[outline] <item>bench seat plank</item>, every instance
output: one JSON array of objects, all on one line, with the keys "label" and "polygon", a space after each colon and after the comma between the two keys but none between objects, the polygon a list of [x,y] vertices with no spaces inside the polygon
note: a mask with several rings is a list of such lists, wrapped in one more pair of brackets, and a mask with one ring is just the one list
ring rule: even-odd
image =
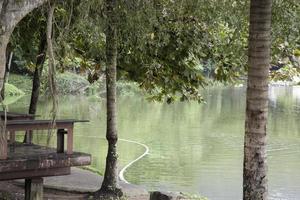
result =
[{"label": "bench seat plank", "polygon": [[[42,146],[38,145],[28,145],[20,143],[16,143],[15,153],[8,153],[8,159],[4,160],[0,160],[0,180],[6,180],[10,177],[13,177],[13,179],[30,177],[39,176],[51,176],[57,174],[55,168],[59,173],[59,169],[65,168],[64,169],[75,166],[82,166],[91,164],[91,155],[85,153],[73,152],[73,154],[69,155],[65,153],[57,153],[55,148],[46,148]],[[4,174],[8,174],[12,175],[15,174],[14,176],[7,176]],[[66,170],[62,170],[61,173],[66,173]]]}]

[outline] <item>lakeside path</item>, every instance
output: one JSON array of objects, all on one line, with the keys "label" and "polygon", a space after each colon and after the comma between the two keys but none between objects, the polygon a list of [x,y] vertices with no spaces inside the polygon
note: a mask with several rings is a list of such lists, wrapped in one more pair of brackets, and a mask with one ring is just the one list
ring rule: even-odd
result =
[{"label": "lakeside path", "polygon": [[[72,199],[77,200],[84,200],[88,199],[90,193],[97,191],[100,187],[102,183],[103,177],[89,171],[77,168],[72,168],[71,175],[64,176],[48,177],[44,178],[44,199],[53,199],[68,200]],[[140,186],[130,184],[120,181],[120,186],[128,200],[149,200],[149,194],[147,190]],[[24,180],[18,180],[16,181],[8,181],[0,182],[0,191],[9,194],[15,194],[12,199],[24,199],[24,192],[23,190]],[[0,197],[1,200],[1,194]]]}]

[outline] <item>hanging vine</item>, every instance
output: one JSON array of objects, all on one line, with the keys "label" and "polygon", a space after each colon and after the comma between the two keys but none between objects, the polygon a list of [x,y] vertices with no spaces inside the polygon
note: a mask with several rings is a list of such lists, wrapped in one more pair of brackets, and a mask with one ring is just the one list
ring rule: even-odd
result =
[{"label": "hanging vine", "polygon": [[[50,93],[52,100],[52,108],[51,112],[52,116],[52,125],[54,128],[57,115],[58,106],[57,91],[55,76],[56,74],[55,60],[53,47],[52,36],[52,29],[53,19],[55,7],[55,2],[53,2],[55,1],[49,2],[49,7],[47,23],[47,42],[48,50],[47,48],[48,54],[48,69],[49,85]],[[49,146],[50,140],[52,135],[52,131],[50,131],[54,129],[50,129],[48,133],[47,142],[47,146]]]}]

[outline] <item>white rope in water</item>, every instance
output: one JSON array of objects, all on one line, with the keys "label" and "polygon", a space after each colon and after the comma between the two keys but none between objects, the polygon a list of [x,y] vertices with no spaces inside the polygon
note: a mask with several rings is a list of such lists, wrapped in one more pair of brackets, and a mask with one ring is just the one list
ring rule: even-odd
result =
[{"label": "white rope in water", "polygon": [[[119,179],[124,182],[128,184],[130,183],[124,178],[124,174],[128,168],[136,162],[143,158],[144,157],[148,154],[149,154],[149,147],[146,145],[142,143],[130,140],[124,139],[120,139],[118,140],[123,141],[136,144],[141,146],[144,147],[145,151],[144,153],[134,160],[129,163],[124,167],[123,167],[119,173]],[[104,138],[103,138],[95,136],[85,136],[84,137],[93,138],[102,139],[106,139]],[[80,135],[76,136],[78,137],[79,136],[80,138]]]},{"label": "white rope in water", "polygon": [[123,168],[119,173],[119,176],[120,180],[125,182],[126,183],[130,183],[124,178],[124,174],[127,169],[136,162],[141,159],[148,154],[149,154],[149,147],[146,145],[142,143],[134,141],[123,139],[121,139],[119,140],[123,141],[136,144],[144,147],[145,148],[145,152],[137,158],[129,163],[124,167]]}]

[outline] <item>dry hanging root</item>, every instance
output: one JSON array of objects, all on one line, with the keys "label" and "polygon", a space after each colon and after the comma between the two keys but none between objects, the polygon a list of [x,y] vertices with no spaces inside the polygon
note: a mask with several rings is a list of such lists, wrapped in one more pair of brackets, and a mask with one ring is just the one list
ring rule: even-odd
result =
[{"label": "dry hanging root", "polygon": [[[49,84],[50,92],[52,99],[52,108],[51,112],[52,116],[52,124],[53,128],[54,128],[56,119],[58,104],[57,95],[57,91],[55,79],[55,65],[54,52],[52,42],[52,31],[53,17],[55,8],[55,4],[54,2],[50,3],[49,1],[49,7],[47,23],[47,35],[48,55],[48,66]],[[50,140],[52,135],[52,131],[50,131],[54,129],[52,129],[48,132],[47,142],[47,146],[49,146]]]}]

